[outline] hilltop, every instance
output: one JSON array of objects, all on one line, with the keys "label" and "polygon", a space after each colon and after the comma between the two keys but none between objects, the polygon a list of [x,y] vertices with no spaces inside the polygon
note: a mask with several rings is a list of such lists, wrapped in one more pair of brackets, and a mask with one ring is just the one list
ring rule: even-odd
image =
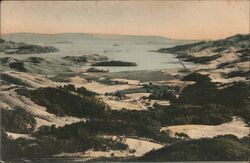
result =
[{"label": "hilltop", "polygon": [[2,39],[0,39],[0,50],[1,52],[5,52],[7,54],[32,54],[47,53],[58,52],[59,50],[57,48],[49,46],[47,46],[31,45],[24,43],[18,43],[11,41],[6,41]]}]

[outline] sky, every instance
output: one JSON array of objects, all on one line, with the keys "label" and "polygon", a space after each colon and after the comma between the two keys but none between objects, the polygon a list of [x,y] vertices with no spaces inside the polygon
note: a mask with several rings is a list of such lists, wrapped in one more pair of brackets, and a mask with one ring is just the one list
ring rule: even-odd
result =
[{"label": "sky", "polygon": [[56,33],[103,33],[129,35],[152,35],[161,36],[179,39],[217,39],[227,37],[239,33],[249,33],[250,0],[220,0],[194,1],[190,0],[182,1],[149,1],[60,1],[1,1],[1,33],[31,32],[38,33],[47,33],[51,34]]}]

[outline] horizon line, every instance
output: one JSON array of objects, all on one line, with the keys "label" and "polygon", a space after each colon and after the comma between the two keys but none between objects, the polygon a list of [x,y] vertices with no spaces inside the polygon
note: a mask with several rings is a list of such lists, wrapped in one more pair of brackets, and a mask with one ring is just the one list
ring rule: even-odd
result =
[{"label": "horizon line", "polygon": [[51,35],[68,34],[85,34],[100,35],[123,36],[129,36],[133,37],[131,36],[148,37],[157,37],[169,39],[176,40],[185,40],[183,41],[188,40],[198,41],[205,40],[216,40],[225,38],[233,36],[240,34],[250,34],[249,32],[247,33],[237,33],[230,35],[226,37],[219,38],[213,39],[203,38],[205,39],[185,39],[169,37],[165,36],[155,35],[143,35],[137,34],[139,35],[133,34],[120,34],[116,33],[118,34],[112,33],[93,33],[89,32],[91,33],[83,32],[65,32],[51,33],[47,33],[31,32],[12,32],[8,33],[0,33],[0,36],[4,35],[13,34],[34,34],[47,35]]},{"label": "horizon line", "polygon": [[[51,33],[47,33],[31,32],[11,32],[9,33],[0,33],[0,35],[17,34],[33,34],[50,35],[67,34],[84,34],[101,35],[105,35],[122,36],[131,36],[148,37],[159,37],[168,39],[179,40],[191,40],[189,39],[183,39],[175,38],[159,35],[147,35],[137,34],[139,35],[133,34],[126,34],[110,33],[96,33],[88,32],[90,33],[86,32],[65,32]],[[197,40],[196,38],[195,40]]]}]

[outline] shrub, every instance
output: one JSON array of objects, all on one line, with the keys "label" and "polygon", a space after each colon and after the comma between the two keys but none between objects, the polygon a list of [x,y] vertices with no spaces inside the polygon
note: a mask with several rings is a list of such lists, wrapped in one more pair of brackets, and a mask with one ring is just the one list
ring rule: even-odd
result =
[{"label": "shrub", "polygon": [[54,88],[50,87],[44,88],[39,88],[34,90],[30,90],[25,88],[16,90],[18,94],[28,97],[33,101],[39,105],[46,107],[48,112],[58,115],[63,116],[67,115],[72,116],[80,117],[93,116],[98,116],[102,115],[105,109],[108,108],[105,104],[96,98],[94,97],[94,93],[88,91],[84,88],[75,89],[74,86],[67,86],[65,87]]},{"label": "shrub", "polygon": [[171,145],[148,153],[135,161],[156,161],[160,162],[164,161],[247,161],[249,158],[249,152],[250,152],[249,148],[248,143],[244,143],[245,139],[238,139],[234,137],[230,136],[223,136],[219,137],[210,139],[206,138],[196,140],[192,140],[180,142]]},{"label": "shrub", "polygon": [[32,133],[34,129],[36,124],[36,120],[34,118],[30,113],[26,111],[22,108],[17,108],[19,107],[15,108],[13,109],[15,110],[10,110],[2,109],[2,126],[6,131],[10,132],[27,134],[28,133]]}]

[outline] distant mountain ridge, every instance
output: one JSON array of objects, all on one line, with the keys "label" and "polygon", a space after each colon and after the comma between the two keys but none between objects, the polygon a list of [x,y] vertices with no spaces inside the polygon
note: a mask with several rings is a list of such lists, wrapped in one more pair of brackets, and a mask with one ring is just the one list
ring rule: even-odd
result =
[{"label": "distant mountain ridge", "polygon": [[34,54],[45,53],[58,52],[59,50],[57,48],[49,46],[43,46],[28,44],[21,42],[5,41],[7,40],[0,39],[0,52],[5,52],[7,54]]},{"label": "distant mountain ridge", "polygon": [[132,35],[126,35],[106,34],[101,34],[81,33],[65,33],[49,34],[29,33],[11,33],[9,34],[4,34],[0,37],[2,38],[9,41],[23,42],[34,43],[44,42],[49,41],[53,42],[60,41],[72,41],[87,40],[85,39],[92,40],[132,40],[130,39],[137,40],[152,41],[152,40],[160,42],[175,41],[182,41],[184,42],[188,40],[180,40],[169,38],[158,36],[144,36],[138,35],[140,36]]},{"label": "distant mountain ridge", "polygon": [[163,48],[158,50],[158,52],[163,53],[171,53],[176,54],[180,57],[183,55],[188,55],[188,53],[192,53],[202,51],[202,50],[210,48],[212,51],[213,52],[221,52],[225,50],[230,47],[239,48],[245,48],[243,49],[249,48],[250,43],[249,42],[250,38],[250,34],[238,34],[227,38],[214,41],[202,41],[194,43],[182,45],[177,46],[169,48]]}]

